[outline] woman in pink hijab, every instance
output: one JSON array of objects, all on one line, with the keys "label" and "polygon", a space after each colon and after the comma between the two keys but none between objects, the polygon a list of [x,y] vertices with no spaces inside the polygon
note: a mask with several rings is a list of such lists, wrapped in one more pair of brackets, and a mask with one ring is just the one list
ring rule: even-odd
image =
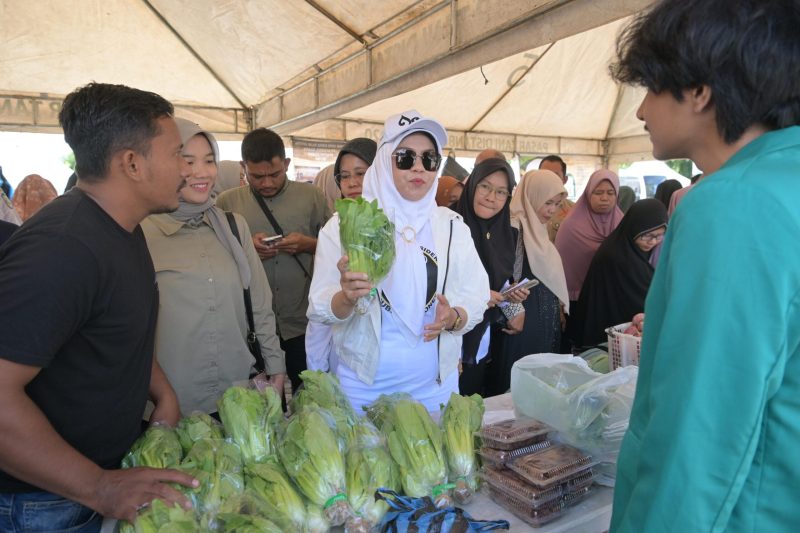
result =
[{"label": "woman in pink hijab", "polygon": [[595,252],[606,238],[617,226],[623,217],[623,213],[617,206],[617,196],[619,192],[619,179],[615,173],[607,169],[599,169],[592,174],[584,191],[569,215],[561,225],[556,237],[555,245],[561,256],[566,277],[569,300],[574,303],[578,300],[583,282]]},{"label": "woman in pink hijab", "polygon": [[58,193],[50,181],[36,174],[32,174],[25,177],[20,183],[15,191],[12,199],[14,207],[23,222],[24,222],[45,205],[57,197]]}]

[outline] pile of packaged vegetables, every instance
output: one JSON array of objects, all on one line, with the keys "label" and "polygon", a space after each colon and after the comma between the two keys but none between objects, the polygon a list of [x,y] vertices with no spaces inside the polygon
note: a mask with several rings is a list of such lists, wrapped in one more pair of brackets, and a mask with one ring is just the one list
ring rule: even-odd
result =
[{"label": "pile of packaged vegetables", "polygon": [[507,509],[533,527],[539,527],[560,517],[568,507],[580,501],[589,494],[594,477],[592,457],[578,449],[564,444],[554,444],[548,438],[553,429],[537,420],[526,418],[517,418],[485,426],[477,433],[483,443],[479,453],[483,460],[481,475],[487,486],[491,498],[499,505]]},{"label": "pile of packaged vegetables", "polygon": [[121,523],[121,533],[180,532],[206,532],[293,531],[303,533],[321,533],[340,525],[349,533],[367,533],[377,528],[389,508],[386,502],[375,498],[376,489],[387,489],[418,497],[429,496],[441,506],[467,502],[477,489],[479,468],[475,434],[480,428],[484,409],[482,398],[453,395],[443,408],[441,425],[434,422],[423,406],[405,394],[382,396],[368,408],[367,418],[356,414],[333,375],[307,370],[301,374],[304,386],[293,398],[290,418],[283,417],[279,395],[271,388],[261,391],[239,387],[228,389],[218,403],[221,424],[206,414],[194,414],[181,420],[176,428],[153,426],[140,437],[123,460],[123,468],[143,466],[183,470],[201,481],[196,489],[180,487],[194,505],[190,511],[156,502],[141,511],[135,523]]}]

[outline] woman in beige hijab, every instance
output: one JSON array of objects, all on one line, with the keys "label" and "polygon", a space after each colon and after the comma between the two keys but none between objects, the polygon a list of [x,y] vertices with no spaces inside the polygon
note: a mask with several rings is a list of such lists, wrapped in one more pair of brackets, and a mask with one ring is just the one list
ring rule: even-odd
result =
[{"label": "woman in beige hijab", "polygon": [[59,195],[51,182],[36,174],[32,174],[25,177],[20,183],[14,193],[12,202],[23,223],[45,205],[50,202]]},{"label": "woman in beige hijab", "polygon": [[505,393],[509,387],[511,366],[520,358],[528,354],[543,353],[555,353],[559,351],[562,329],[562,311],[569,312],[569,300],[564,270],[559,252],[549,238],[547,223],[554,215],[567,192],[560,178],[550,170],[532,170],[525,174],[515,192],[510,205],[512,225],[520,231],[513,277],[516,281],[525,278],[539,280],[539,284],[531,289],[528,297],[523,303],[525,310],[525,322],[521,334],[507,337],[503,356],[492,362],[489,381],[495,388],[486,392],[490,395]]}]

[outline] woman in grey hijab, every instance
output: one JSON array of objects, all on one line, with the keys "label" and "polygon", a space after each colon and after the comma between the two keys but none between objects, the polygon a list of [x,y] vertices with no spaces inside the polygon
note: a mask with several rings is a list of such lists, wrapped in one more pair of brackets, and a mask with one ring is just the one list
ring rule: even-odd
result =
[{"label": "woman in grey hijab", "polygon": [[[270,381],[282,395],[285,370],[284,355],[276,335],[271,292],[262,264],[255,251],[245,219],[237,213],[233,215],[234,227],[226,213],[215,206],[214,186],[218,175],[218,147],[213,136],[188,120],[176,118],[184,147],[182,154],[192,171],[181,191],[179,207],[175,212],[149,216],[142,224],[156,272],[160,295],[155,353],[177,394],[182,414],[187,415],[195,411],[215,413],[217,402],[226,389],[238,382],[248,380],[256,361],[247,346],[248,324],[243,291],[249,287],[255,328]],[[233,226],[242,238],[238,240],[232,231]]]}]

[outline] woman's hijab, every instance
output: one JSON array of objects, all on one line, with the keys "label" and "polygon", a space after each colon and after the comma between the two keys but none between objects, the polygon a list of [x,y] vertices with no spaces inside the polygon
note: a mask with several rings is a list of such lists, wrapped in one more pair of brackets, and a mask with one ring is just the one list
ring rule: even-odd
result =
[{"label": "woman's hijab", "polygon": [[[516,242],[516,237],[511,226],[510,207],[510,198],[507,198],[501,210],[489,219],[482,218],[475,212],[474,202],[478,186],[486,177],[500,170],[505,174],[507,190],[511,193],[515,185],[514,173],[506,161],[495,159],[489,159],[475,166],[468,179],[466,188],[453,209],[461,215],[469,228],[476,249],[489,278],[491,290],[500,291],[505,283],[513,276]],[[474,364],[477,358],[477,352],[482,338],[491,322],[501,312],[496,308],[486,310],[482,322],[463,336],[462,360],[467,363]]]},{"label": "woman's hijab", "polygon": [[550,240],[546,224],[541,223],[536,213],[548,200],[559,194],[566,196],[567,192],[561,179],[550,170],[532,170],[525,174],[511,202],[511,210],[512,224],[521,230],[527,259],[532,272],[536,278],[554,294],[565,307],[565,311],[569,312],[569,299],[565,274],[561,256],[555,246]]},{"label": "woman's hijab", "polygon": [[[220,242],[235,260],[243,287],[248,289],[251,278],[251,270],[242,245],[233,234],[224,212],[215,206],[216,192],[211,192],[207,201],[202,204],[193,204],[180,199],[178,209],[169,215],[175,219],[188,224],[196,226],[200,224],[205,217]],[[203,135],[208,141],[213,151],[215,163],[219,169],[219,150],[216,140],[212,134],[203,130],[195,123],[182,118],[175,118],[183,145],[196,135]]]},{"label": "woman's hijab", "polygon": [[672,195],[683,187],[679,181],[674,179],[671,179],[664,181],[658,185],[654,198],[662,202],[666,208],[669,208],[670,202]]},{"label": "woman's hijab", "polygon": [[56,198],[58,194],[51,182],[37,174],[32,174],[27,176],[20,182],[15,191],[12,200],[14,208],[17,212],[22,222],[26,221],[44,206]]},{"label": "woman's hijab", "polygon": [[224,160],[218,162],[218,173],[216,182],[213,190],[218,194],[231,189],[237,188],[241,185],[240,181],[241,171],[241,165],[238,161]]},{"label": "woman's hijab", "polygon": [[620,209],[625,214],[631,206],[636,200],[636,196],[634,191],[631,187],[623,185],[619,190],[619,194],[617,204]]},{"label": "woman's hijab", "polygon": [[441,154],[447,140],[446,130],[438,121],[420,116],[418,112],[412,110],[388,118],[384,125],[384,134],[373,162],[365,174],[362,197],[368,201],[377,200],[379,206],[394,223],[396,255],[394,264],[386,279],[378,285],[389,300],[392,314],[398,318],[398,325],[411,346],[415,345],[422,338],[425,302],[427,287],[427,275],[425,259],[420,249],[422,239],[430,246],[434,246],[430,221],[435,209],[436,181],[442,170],[441,165],[434,178],[434,182],[424,197],[416,201],[405,200],[394,185],[392,154],[403,139],[414,133],[427,133],[433,140],[435,149]]},{"label": "woman's hijab", "polygon": [[593,259],[585,280],[577,308],[579,317],[578,323],[583,323],[582,332],[577,332],[577,342],[583,346],[605,341],[605,328],[629,321],[636,314],[644,311],[644,302],[655,270],[649,261],[652,252],[643,252],[635,242],[637,237],[667,225],[667,208],[657,199],[645,199],[634,203],[619,225],[599,248]]},{"label": "woman's hijab", "polygon": [[313,185],[320,189],[324,195],[331,212],[335,212],[335,201],[343,197],[334,177],[334,165],[332,164],[322,169],[316,176],[313,182]]},{"label": "woman's hijab", "polygon": [[603,181],[609,181],[619,195],[619,179],[615,173],[607,169],[600,169],[592,174],[584,191],[559,229],[556,238],[555,245],[562,257],[569,293],[570,300],[577,300],[586,274],[594,254],[604,240],[617,226],[623,217],[622,211],[615,205],[609,213],[601,214],[595,213],[591,208],[590,199],[593,192]]}]

